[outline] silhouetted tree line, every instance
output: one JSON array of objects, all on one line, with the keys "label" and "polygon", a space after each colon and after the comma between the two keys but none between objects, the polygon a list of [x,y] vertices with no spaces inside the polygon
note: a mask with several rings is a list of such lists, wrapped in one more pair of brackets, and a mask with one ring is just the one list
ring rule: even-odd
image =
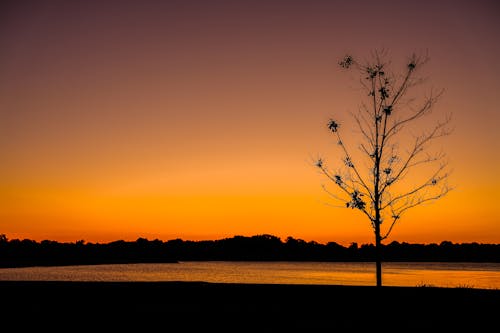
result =
[{"label": "silhouetted tree line", "polygon": [[[139,238],[135,241],[126,241],[120,240],[108,243],[87,243],[82,240],[71,243],[63,243],[47,240],[39,242],[27,239],[22,240],[16,239],[10,240],[4,235],[0,235],[0,267],[13,267],[28,266],[118,263],[153,263],[204,260],[239,261],[373,261],[375,257],[375,247],[372,243],[359,246],[356,242],[347,247],[331,242],[323,244],[312,241],[308,242],[290,237],[283,241],[275,236],[265,234],[248,237],[240,236],[218,240],[188,241],[177,239],[166,241]],[[468,262],[500,262],[500,244],[487,244],[469,243],[455,244],[446,240],[438,244],[418,244],[400,243],[395,241],[382,247],[385,261]]]}]

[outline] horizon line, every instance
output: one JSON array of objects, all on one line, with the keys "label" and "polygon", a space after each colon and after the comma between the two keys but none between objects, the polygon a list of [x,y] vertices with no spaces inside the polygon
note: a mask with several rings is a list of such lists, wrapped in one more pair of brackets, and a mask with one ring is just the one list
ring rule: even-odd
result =
[{"label": "horizon line", "polygon": [[[298,241],[302,241],[306,243],[314,243],[322,245],[335,244],[345,247],[349,247],[356,243],[357,246],[370,245],[374,246],[374,242],[366,243],[351,242],[345,246],[335,241],[331,241],[322,243],[314,240],[307,241],[303,239],[290,236],[284,238],[270,234],[265,233],[248,236],[237,234],[230,237],[225,237],[213,239],[203,239],[197,240],[187,239],[183,239],[179,237],[164,240],[159,238],[149,239],[150,238],[140,236],[133,240],[118,239],[105,242],[96,242],[86,241],[83,239],[79,239],[72,242],[70,241],[60,241],[53,239],[45,239],[38,241],[28,238],[14,238],[10,239],[6,234],[0,232],[0,242],[5,241],[9,242],[14,240],[21,241],[30,241],[38,243],[41,243],[45,241],[54,242],[62,244],[75,244],[79,243],[86,244],[108,244],[118,242],[136,242],[140,240],[144,240],[149,242],[156,241],[166,242],[179,240],[185,242],[193,242],[197,243],[202,242],[210,242],[221,241],[240,237],[243,238],[266,237],[275,238],[285,244],[289,238]],[[476,244],[481,245],[500,245],[500,243],[483,243],[475,241],[469,242],[455,242],[447,240],[443,240],[439,242],[417,243],[410,243],[410,242],[394,240],[381,245],[385,246],[393,243],[415,245],[440,245],[444,243],[448,243],[454,245]]]}]

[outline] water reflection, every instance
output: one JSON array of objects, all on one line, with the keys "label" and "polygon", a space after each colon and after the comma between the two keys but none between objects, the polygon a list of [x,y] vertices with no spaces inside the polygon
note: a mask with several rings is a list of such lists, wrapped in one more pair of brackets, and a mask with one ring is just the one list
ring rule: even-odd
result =
[{"label": "water reflection", "polygon": [[[182,262],[177,264],[124,264],[77,266],[9,268],[0,269],[0,280],[88,281],[195,281],[237,283],[265,283],[310,284],[367,285],[373,285],[375,281],[374,263],[290,262]],[[500,263],[384,263],[383,268],[384,285],[391,286],[428,286],[451,287],[465,287],[495,289],[500,289]]]}]

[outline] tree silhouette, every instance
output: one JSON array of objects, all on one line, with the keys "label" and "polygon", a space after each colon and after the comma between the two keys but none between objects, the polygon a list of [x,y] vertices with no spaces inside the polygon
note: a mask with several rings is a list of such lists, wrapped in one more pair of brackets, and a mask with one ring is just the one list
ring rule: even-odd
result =
[{"label": "tree silhouette", "polygon": [[[416,75],[428,60],[427,56],[411,55],[401,73],[397,74],[390,71],[391,63],[386,60],[388,53],[375,51],[371,55],[370,60],[359,62],[348,54],[338,64],[345,70],[356,70],[360,77],[361,90],[366,93],[366,100],[352,116],[359,134],[359,150],[350,151],[341,134],[341,125],[336,119],[330,119],[326,126],[336,139],[343,165],[334,171],[328,168],[321,157],[314,163],[329,180],[329,187],[322,185],[326,193],[345,207],[360,211],[369,219],[375,235],[376,259],[376,286],[382,286],[381,262],[382,258],[381,242],[389,236],[394,226],[410,208],[439,199],[451,190],[446,181],[449,175],[448,165],[443,152],[429,153],[428,148],[435,140],[450,133],[449,124],[451,119],[448,114],[442,121],[432,122],[433,126],[415,136],[410,129],[418,125],[420,119],[429,115],[443,91],[431,91],[419,101],[407,95],[411,89],[423,83],[423,79]],[[416,167],[423,169],[411,181],[405,177]],[[382,230],[382,224],[388,225]],[[354,133],[350,138],[355,138]],[[331,190],[332,185],[336,190]]]}]

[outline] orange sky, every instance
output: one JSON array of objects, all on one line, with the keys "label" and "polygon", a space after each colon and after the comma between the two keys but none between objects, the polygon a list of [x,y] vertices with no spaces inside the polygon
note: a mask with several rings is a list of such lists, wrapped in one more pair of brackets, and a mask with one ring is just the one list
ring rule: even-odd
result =
[{"label": "orange sky", "polygon": [[335,241],[342,244],[372,242],[373,235],[366,217],[352,210],[328,207],[321,186],[325,181],[311,164],[311,158],[321,155],[333,162],[333,139],[324,126],[331,116],[346,122],[350,111],[357,111],[361,98],[354,79],[337,69],[336,62],[347,52],[366,58],[374,48],[388,48],[395,64],[402,63],[410,53],[428,50],[431,60],[425,70],[427,88],[445,88],[445,94],[434,110],[439,115],[452,112],[455,132],[437,144],[448,152],[454,172],[450,180],[455,190],[438,202],[411,210],[398,224],[388,241],[433,242],[437,241],[500,243],[500,214],[497,208],[500,163],[499,98],[500,84],[499,5],[494,1],[389,1],[186,1],[99,1],[71,2],[63,1],[1,2],[0,20],[0,232],[11,238],[104,242],[120,239],[153,238],[211,239],[267,233],[284,238],[288,236],[321,242]]}]

